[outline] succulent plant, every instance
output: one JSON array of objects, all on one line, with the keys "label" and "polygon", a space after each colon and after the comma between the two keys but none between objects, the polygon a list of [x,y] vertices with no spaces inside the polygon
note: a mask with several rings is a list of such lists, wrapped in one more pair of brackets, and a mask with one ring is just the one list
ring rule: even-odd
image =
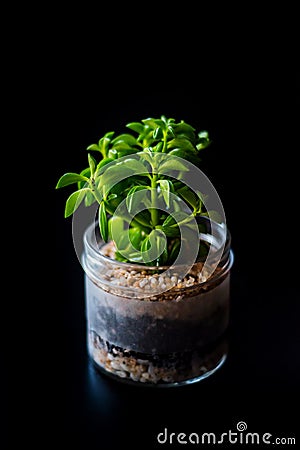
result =
[{"label": "succulent plant", "polygon": [[[107,132],[98,142],[88,146],[88,166],[79,173],[66,173],[59,179],[56,189],[73,184],[77,185],[77,190],[67,198],[65,210],[65,217],[71,216],[83,201],[87,208],[96,202],[98,203],[98,221],[101,237],[106,242],[113,240],[116,248],[115,258],[120,261],[158,266],[174,264],[182,242],[181,230],[186,229],[185,245],[195,245],[193,238],[195,230],[195,218],[209,215],[203,203],[204,197],[200,191],[194,191],[182,181],[182,174],[188,171],[191,163],[199,167],[201,162],[200,151],[209,146],[211,142],[207,131],[196,132],[195,128],[182,120],[178,122],[173,119],[162,116],[158,119],[150,118],[126,124],[128,132],[115,136],[115,132]],[[199,259],[207,253],[207,244],[199,243]],[[200,223],[196,226],[201,227]]]}]

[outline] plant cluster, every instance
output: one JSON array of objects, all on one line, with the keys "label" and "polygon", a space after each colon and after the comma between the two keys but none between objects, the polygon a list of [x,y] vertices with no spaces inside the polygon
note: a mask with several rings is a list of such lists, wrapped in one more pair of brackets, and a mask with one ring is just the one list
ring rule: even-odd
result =
[{"label": "plant cluster", "polygon": [[[73,184],[77,185],[77,190],[67,198],[65,210],[65,217],[71,216],[83,201],[86,207],[98,202],[98,222],[102,239],[106,242],[113,240],[116,247],[115,258],[120,261],[151,265],[171,265],[176,259],[182,242],[181,233],[182,229],[190,230],[190,239],[186,239],[186,245],[196,245],[192,242],[194,218],[208,214],[203,203],[203,195],[200,191],[195,192],[181,180],[183,173],[189,170],[189,162],[199,167],[201,161],[199,152],[211,144],[207,131],[198,132],[190,125],[183,121],[178,122],[162,115],[160,119],[150,118],[126,124],[128,132],[116,136],[114,132],[108,132],[95,143],[87,147],[88,152],[88,166],[79,173],[66,173],[59,180],[56,187],[59,188]],[[204,244],[199,246],[199,258],[208,251]]]}]

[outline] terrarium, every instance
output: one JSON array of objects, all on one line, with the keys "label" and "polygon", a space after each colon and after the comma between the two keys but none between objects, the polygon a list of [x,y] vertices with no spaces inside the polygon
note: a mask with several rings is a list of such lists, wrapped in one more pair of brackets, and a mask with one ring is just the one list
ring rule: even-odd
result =
[{"label": "terrarium", "polygon": [[[115,132],[108,132],[96,143],[87,147],[89,166],[80,173],[67,173],[60,178],[57,187],[77,184],[77,190],[70,195],[66,203],[65,216],[71,216],[83,204],[87,207],[93,207],[97,214],[83,232],[83,251],[80,258],[85,274],[85,294],[88,352],[92,362],[99,371],[119,381],[140,385],[161,387],[176,386],[199,381],[210,375],[223,365],[227,354],[226,331],[228,327],[230,306],[230,273],[233,261],[230,236],[220,198],[210,181],[201,170],[201,153],[211,142],[207,131],[196,132],[195,128],[185,122],[162,116],[158,119],[150,118],[127,124],[128,132],[115,136]],[[90,152],[94,152],[98,157],[94,158]]]}]

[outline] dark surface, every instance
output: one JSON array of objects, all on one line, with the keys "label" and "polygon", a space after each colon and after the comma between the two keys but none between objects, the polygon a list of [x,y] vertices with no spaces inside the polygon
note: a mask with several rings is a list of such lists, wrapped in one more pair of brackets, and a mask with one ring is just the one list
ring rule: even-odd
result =
[{"label": "dark surface", "polygon": [[127,122],[162,114],[187,121],[199,129],[209,129],[214,142],[203,156],[203,171],[208,175],[221,197],[232,236],[232,247],[235,255],[231,286],[231,315],[229,331],[229,355],[223,367],[211,377],[195,385],[171,389],[150,389],[127,386],[98,374],[87,359],[83,272],[72,245],[71,220],[63,219],[64,203],[71,189],[54,192],[57,272],[55,276],[56,306],[54,316],[55,339],[52,348],[56,362],[52,380],[56,412],[51,432],[62,431],[58,440],[85,450],[91,444],[95,449],[156,448],[156,435],[166,427],[172,432],[224,432],[235,429],[238,421],[244,420],[252,432],[271,433],[275,436],[296,436],[298,426],[297,415],[300,371],[299,362],[299,295],[297,267],[298,233],[294,214],[296,203],[296,167],[294,163],[296,122],[292,113],[293,95],[288,86],[279,84],[275,90],[268,82],[273,66],[251,77],[246,66],[240,68],[239,78],[222,78],[208,84],[205,78],[182,90],[144,92],[125,89],[120,93],[117,86],[99,85],[98,89],[87,84],[75,94],[65,84],[55,125],[59,137],[54,152],[50,191],[63,172],[81,170],[86,164],[86,146],[94,142],[107,131],[121,131]]}]

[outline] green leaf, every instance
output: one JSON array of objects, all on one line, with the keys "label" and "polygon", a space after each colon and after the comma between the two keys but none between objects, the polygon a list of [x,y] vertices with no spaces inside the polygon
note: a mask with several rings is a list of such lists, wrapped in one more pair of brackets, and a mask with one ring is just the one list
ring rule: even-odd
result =
[{"label": "green leaf", "polygon": [[91,176],[95,175],[94,174],[97,163],[95,159],[96,158],[93,158],[89,153],[88,155],[88,159],[90,171],[91,172]]},{"label": "green leaf", "polygon": [[194,219],[194,215],[184,215],[187,216],[177,222],[177,225],[180,226],[186,225],[192,222],[190,225],[193,229],[196,229],[196,224],[194,223],[195,217]]},{"label": "green leaf", "polygon": [[159,141],[157,145],[153,147],[153,151],[157,153],[160,152],[162,152],[163,146],[163,142]]},{"label": "green leaf", "polygon": [[153,133],[153,138],[156,139],[162,139],[163,137],[163,132],[161,128],[159,127],[155,128],[155,129]]},{"label": "green leaf", "polygon": [[120,252],[116,251],[115,254],[115,258],[117,261],[124,262],[128,262],[128,259],[123,256]]},{"label": "green leaf", "polygon": [[187,213],[180,210],[178,211],[176,211],[172,212],[172,216],[171,213],[164,221],[162,225],[164,227],[170,227],[177,226],[178,223],[180,223],[186,219],[192,217],[194,217]]},{"label": "green leaf", "polygon": [[146,190],[147,188],[148,187],[140,186],[133,186],[128,192],[126,198],[126,205],[129,213],[130,213],[138,208],[141,203],[141,196],[138,196],[134,195],[137,191]]},{"label": "green leaf", "polygon": [[115,239],[123,233],[124,229],[124,220],[121,218],[117,216],[112,216],[108,221],[108,233],[111,239]]},{"label": "green leaf", "polygon": [[176,136],[174,132],[174,130],[172,126],[168,125],[167,130],[168,130],[168,134],[175,138]]},{"label": "green leaf", "polygon": [[145,233],[140,229],[136,227],[134,227],[129,229],[129,238],[132,245],[136,250],[140,250],[141,244],[144,238]]},{"label": "green leaf", "polygon": [[137,152],[141,150],[140,149],[132,147],[131,148],[124,150],[118,150],[117,155],[118,153],[118,158],[122,158],[122,157],[137,153]]},{"label": "green leaf", "polygon": [[143,226],[147,228],[151,228],[150,222],[151,220],[150,212],[147,210],[142,210],[137,214],[135,215],[134,220],[136,221]]},{"label": "green leaf", "polygon": [[91,192],[92,191],[88,188],[84,188],[76,191],[70,195],[66,202],[65,211],[65,218],[66,218],[73,214],[77,209],[81,203],[85,196],[87,192]]},{"label": "green leaf", "polygon": [[115,133],[114,131],[110,131],[112,132],[108,132],[103,136],[106,138],[110,140],[111,142],[111,139]]},{"label": "green leaf", "polygon": [[172,214],[176,213],[176,214],[181,212],[182,207],[182,203],[177,200],[173,199],[172,201],[174,213]]},{"label": "green leaf", "polygon": [[116,196],[123,197],[124,197],[124,192],[125,194],[126,190],[132,186],[131,178],[127,178],[115,184],[110,190],[111,193],[114,193],[118,195]]},{"label": "green leaf", "polygon": [[133,130],[134,131],[140,134],[141,133],[144,131],[144,127],[143,124],[137,122],[134,122],[126,124],[126,127]]},{"label": "green leaf", "polygon": [[168,238],[169,237],[179,237],[181,235],[180,230],[178,226],[171,227],[167,226],[162,226],[162,230]]},{"label": "green leaf", "polygon": [[209,137],[209,133],[205,130],[202,131],[198,133],[198,136],[201,140],[201,138],[208,139]]},{"label": "green leaf", "polygon": [[158,182],[160,185],[160,186],[162,193],[164,199],[167,206],[168,208],[170,205],[170,185],[168,180],[158,180]]},{"label": "green leaf", "polygon": [[153,136],[153,129],[146,125],[145,124],[144,132],[138,136],[137,141],[138,142],[142,142],[142,146],[144,147],[148,147],[151,146],[152,142],[154,141]]},{"label": "green leaf", "polygon": [[148,250],[150,246],[149,237],[149,235],[147,235],[145,239],[142,241],[141,246],[141,252],[146,253]]},{"label": "green leaf", "polygon": [[113,161],[115,160],[111,158],[105,158],[101,160],[97,167],[97,172],[99,169],[99,172],[101,168]]},{"label": "green leaf", "polygon": [[211,143],[211,141],[209,141],[203,140],[205,141],[200,141],[196,146],[197,150],[199,150],[199,151],[208,147]]},{"label": "green leaf", "polygon": [[114,133],[115,132],[108,132],[110,133],[106,133],[105,136],[100,139],[99,140],[98,144],[100,152],[101,152],[104,158],[107,157],[107,152],[109,145],[111,141],[111,138]]},{"label": "green leaf", "polygon": [[178,124],[174,124],[173,126],[175,133],[177,137],[181,137],[188,138],[194,145],[196,138],[195,129],[190,125],[182,121]]},{"label": "green leaf", "polygon": [[165,122],[163,120],[159,119],[148,118],[141,121],[146,125],[150,126],[151,128],[156,129],[158,127],[162,127],[160,128],[165,129]]},{"label": "green leaf", "polygon": [[184,138],[180,137],[177,137],[168,142],[167,147],[169,149],[174,149],[176,148],[188,151],[195,152],[195,148],[194,146],[189,139]]},{"label": "green leaf", "polygon": [[56,186],[56,189],[69,185],[74,184],[80,181],[83,181],[88,182],[89,180],[88,178],[82,175],[75,173],[66,173],[60,178]]},{"label": "green leaf", "polygon": [[130,134],[124,133],[114,138],[111,142],[112,145],[115,146],[115,144],[120,143],[125,143],[130,146],[132,146],[136,145],[136,138]]},{"label": "green leaf", "polygon": [[211,144],[211,140],[209,138],[208,132],[206,131],[202,131],[198,133],[198,142],[196,146],[197,149],[200,150],[201,150],[207,147]]},{"label": "green leaf", "polygon": [[158,229],[154,229],[141,243],[141,249],[143,260],[147,265],[152,265],[158,262],[159,258],[163,252],[166,248],[166,239],[165,235],[162,231]]},{"label": "green leaf", "polygon": [[166,219],[164,221],[162,225],[164,227],[168,227],[172,225],[176,224],[176,220],[172,215],[168,215]]},{"label": "green leaf", "polygon": [[177,192],[188,204],[192,206],[194,210],[196,210],[199,204],[199,199],[188,186],[184,186],[184,187],[177,191]]},{"label": "green leaf", "polygon": [[114,147],[112,150],[111,148],[108,152],[108,158],[105,159],[109,159],[114,160],[118,158],[118,152]]},{"label": "green leaf", "polygon": [[117,198],[118,197],[117,194],[111,193],[107,198],[107,200],[108,202]]},{"label": "green leaf", "polygon": [[201,160],[199,157],[197,152],[195,151],[193,152],[180,149],[173,149],[175,150],[171,150],[168,154],[172,156],[179,157],[188,161],[198,166]]},{"label": "green leaf", "polygon": [[[80,172],[80,175],[89,179],[91,175],[90,168],[88,167],[84,169]],[[77,182],[78,189],[79,189],[83,188],[86,184],[86,180],[81,180]]]},{"label": "green leaf", "polygon": [[123,255],[125,253],[130,243],[128,235],[128,230],[126,230],[121,233],[116,235],[115,233],[114,236],[114,240],[116,247],[118,251],[122,251]]},{"label": "green leaf", "polygon": [[162,253],[163,251],[166,247],[166,239],[165,235],[162,230],[157,229],[153,229],[149,235],[149,238],[150,248],[148,252],[149,261],[156,261]]},{"label": "green leaf", "polygon": [[88,150],[93,150],[101,152],[100,151],[100,149],[98,145],[96,144],[92,144],[90,145],[85,149]]},{"label": "green leaf", "polygon": [[90,206],[96,202],[96,201],[95,197],[91,191],[89,192],[87,192],[85,197],[84,200],[85,206]]},{"label": "green leaf", "polygon": [[[151,165],[153,161],[153,157],[154,155],[151,147],[146,147],[148,148],[144,148],[143,152],[138,152],[137,155],[139,158],[139,159],[147,161],[150,165]],[[162,141],[161,144],[163,144]]]},{"label": "green leaf", "polygon": [[115,184],[125,178],[132,176],[133,172],[130,168],[124,165],[120,164],[112,164],[105,170],[102,176],[100,176],[100,180],[99,187],[106,185],[108,190]]},{"label": "green leaf", "polygon": [[137,160],[133,158],[129,158],[124,160],[123,159],[122,163],[124,166],[129,168],[135,172],[135,173],[140,175],[146,172],[148,173],[146,166],[144,166],[142,162]]},{"label": "green leaf", "polygon": [[165,174],[166,172],[173,171],[181,171],[185,172],[189,170],[182,161],[178,160],[180,159],[176,157],[169,157],[171,158],[161,164],[158,168],[158,173]]},{"label": "green leaf", "polygon": [[100,203],[99,210],[99,227],[102,238],[106,243],[108,239],[108,222],[106,214],[105,204],[103,201]]},{"label": "green leaf", "polygon": [[118,151],[128,150],[132,150],[132,146],[128,144],[124,141],[118,141],[113,145],[113,149],[117,150]]}]

